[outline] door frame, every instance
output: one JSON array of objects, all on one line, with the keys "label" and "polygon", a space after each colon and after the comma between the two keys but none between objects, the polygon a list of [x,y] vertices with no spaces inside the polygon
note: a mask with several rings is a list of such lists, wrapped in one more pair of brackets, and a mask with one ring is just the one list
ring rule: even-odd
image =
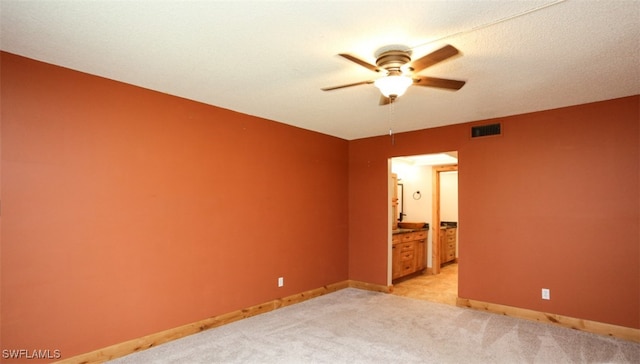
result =
[{"label": "door frame", "polygon": [[440,221],[440,174],[443,172],[458,171],[458,164],[452,165],[433,166],[432,171],[432,221],[433,225],[432,240],[432,265],[431,270],[434,275],[440,273]]}]

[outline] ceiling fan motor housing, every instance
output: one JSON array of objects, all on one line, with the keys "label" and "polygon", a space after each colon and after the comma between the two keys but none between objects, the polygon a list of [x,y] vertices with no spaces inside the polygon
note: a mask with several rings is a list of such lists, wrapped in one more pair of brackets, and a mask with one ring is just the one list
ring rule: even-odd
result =
[{"label": "ceiling fan motor housing", "polygon": [[382,53],[376,60],[376,65],[381,68],[388,70],[398,70],[404,65],[411,61],[410,54],[406,51],[393,50]]}]

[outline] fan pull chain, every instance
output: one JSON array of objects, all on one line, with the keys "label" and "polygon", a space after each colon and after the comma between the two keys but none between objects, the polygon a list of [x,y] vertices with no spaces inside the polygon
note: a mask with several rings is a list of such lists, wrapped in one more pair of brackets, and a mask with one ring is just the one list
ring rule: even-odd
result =
[{"label": "fan pull chain", "polygon": [[392,129],[392,126],[395,115],[395,102],[394,98],[390,98],[389,111],[389,135],[391,138],[391,144],[395,146],[395,136]]}]

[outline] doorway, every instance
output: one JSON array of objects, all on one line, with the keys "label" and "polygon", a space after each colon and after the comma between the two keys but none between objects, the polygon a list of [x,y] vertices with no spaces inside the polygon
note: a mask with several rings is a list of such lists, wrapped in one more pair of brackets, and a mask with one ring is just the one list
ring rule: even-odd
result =
[{"label": "doorway", "polygon": [[[446,258],[447,252],[443,251],[446,247],[447,234],[452,234],[448,229],[440,229],[444,226],[454,226],[456,230],[452,232],[455,234],[453,252],[453,259],[457,261],[458,251],[457,241],[457,225],[458,221],[457,214],[457,176],[458,165],[449,165],[433,166],[432,201],[433,240],[432,259],[432,274],[439,274],[441,266],[452,258]],[[455,173],[455,180],[448,177]],[[447,177],[447,181],[442,181],[445,174]],[[443,211],[446,205],[447,210]]]},{"label": "doorway", "polygon": [[[425,256],[425,270],[415,274],[390,281],[394,288],[394,294],[445,303],[455,304],[457,297],[457,240],[455,244],[455,260],[440,257],[443,252],[441,239],[448,237],[446,231],[440,229],[441,223],[457,225],[457,152],[448,152],[435,154],[391,158],[391,173],[396,174],[399,182],[403,189],[404,201],[397,201],[402,204],[402,220],[406,222],[428,222],[429,228]],[[450,198],[453,191],[455,199]],[[392,231],[390,241],[394,240]],[[393,250],[391,245],[389,251]],[[442,262],[446,264],[441,267]]]}]

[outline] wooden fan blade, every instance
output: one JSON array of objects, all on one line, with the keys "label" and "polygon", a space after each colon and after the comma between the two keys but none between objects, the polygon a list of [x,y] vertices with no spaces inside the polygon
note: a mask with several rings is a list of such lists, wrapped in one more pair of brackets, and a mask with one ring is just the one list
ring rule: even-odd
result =
[{"label": "wooden fan blade", "polygon": [[409,66],[417,73],[424,69],[451,57],[455,56],[459,53],[458,49],[450,45],[447,45],[427,55],[412,62]]},{"label": "wooden fan blade", "polygon": [[413,85],[416,86],[433,87],[454,90],[458,90],[464,86],[466,82],[457,80],[436,78],[432,77],[421,77],[419,78],[413,78],[414,82]]},{"label": "wooden fan blade", "polygon": [[329,91],[337,89],[355,86],[365,84],[370,84],[374,82],[373,80],[366,80],[368,81],[363,81],[354,83],[337,86],[331,87],[322,88],[323,91]]},{"label": "wooden fan blade", "polygon": [[349,60],[357,64],[375,72],[380,72],[380,70],[378,67],[364,61],[348,54],[339,54],[340,56]]}]

